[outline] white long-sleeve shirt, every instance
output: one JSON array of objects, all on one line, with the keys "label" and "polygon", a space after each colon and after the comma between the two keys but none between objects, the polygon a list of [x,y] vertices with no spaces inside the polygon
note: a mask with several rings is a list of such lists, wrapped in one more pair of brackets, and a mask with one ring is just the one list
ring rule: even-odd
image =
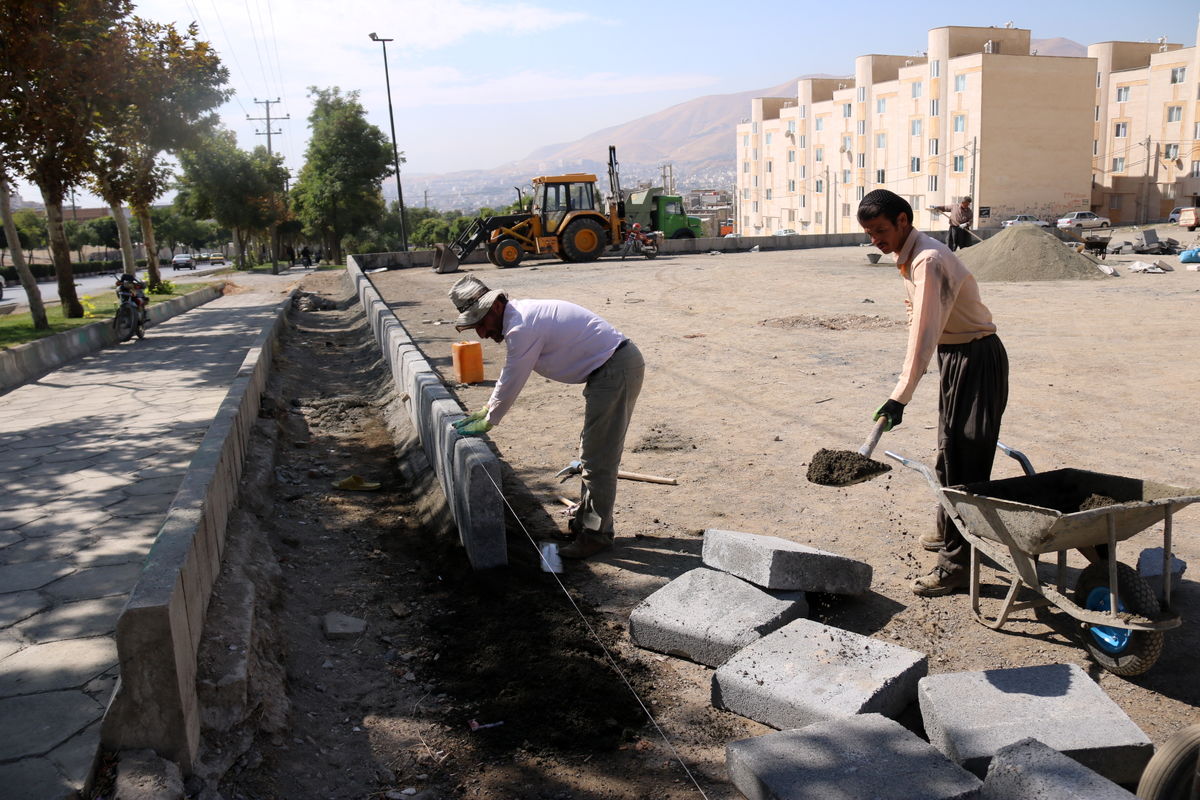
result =
[{"label": "white long-sleeve shirt", "polygon": [[593,371],[604,364],[626,338],[604,319],[582,307],[566,301],[522,299],[508,301],[502,321],[502,331],[507,349],[506,363],[487,403],[489,423],[497,425],[513,404],[532,372],[562,383],[583,383]]}]

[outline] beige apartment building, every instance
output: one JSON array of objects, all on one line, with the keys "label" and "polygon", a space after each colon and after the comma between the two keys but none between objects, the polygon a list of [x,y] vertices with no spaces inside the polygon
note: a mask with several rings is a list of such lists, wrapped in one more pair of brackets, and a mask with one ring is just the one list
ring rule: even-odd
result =
[{"label": "beige apartment building", "polygon": [[1164,219],[1174,207],[1200,205],[1200,48],[1165,43],[1107,42],[1090,45],[1087,54],[1098,62],[1095,80],[1092,209],[1118,224]]},{"label": "beige apartment building", "polygon": [[885,187],[907,198],[914,208],[917,226],[945,230],[945,218],[927,207],[952,204],[964,195],[975,196],[976,223],[985,225],[1022,212],[1050,219],[1063,213],[1091,208],[1098,64],[1096,57],[1040,56],[1030,51],[1030,30],[1017,28],[945,27],[930,30],[925,52],[915,56],[867,54],[857,58],[853,77],[799,80],[795,97],[754,99],[750,120],[737,126],[737,218],[741,234],[756,235],[791,229],[804,234],[859,231],[854,215],[859,201],[868,191]]}]

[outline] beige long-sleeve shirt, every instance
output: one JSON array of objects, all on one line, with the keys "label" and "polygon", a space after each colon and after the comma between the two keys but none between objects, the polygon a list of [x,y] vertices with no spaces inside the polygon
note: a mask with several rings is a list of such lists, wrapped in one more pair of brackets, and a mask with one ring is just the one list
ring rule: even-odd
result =
[{"label": "beige long-sleeve shirt", "polygon": [[898,382],[890,397],[901,403],[908,403],[939,344],[962,344],[995,333],[997,329],[989,310],[982,302],[976,280],[963,263],[939,241],[914,228],[895,257],[900,276],[904,282],[909,323],[909,332],[905,359]]},{"label": "beige long-sleeve shirt", "polygon": [[973,220],[973,209],[968,205],[965,209],[960,203],[952,206],[939,206],[938,210],[948,213],[951,224],[964,227],[970,227]]}]

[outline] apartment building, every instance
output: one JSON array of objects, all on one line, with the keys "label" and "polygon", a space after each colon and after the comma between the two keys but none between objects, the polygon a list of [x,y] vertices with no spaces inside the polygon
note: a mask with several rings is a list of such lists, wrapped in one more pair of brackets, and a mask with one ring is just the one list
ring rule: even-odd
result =
[{"label": "apartment building", "polygon": [[1095,43],[1088,48],[1088,56],[1096,60],[1094,116],[1092,209],[1117,223],[1137,223],[1165,218],[1173,207],[1200,205],[1200,47],[1185,48],[1177,43],[1114,42]]},{"label": "apartment building", "polygon": [[886,187],[910,200],[919,227],[945,229],[945,218],[927,207],[952,204],[965,194],[974,196],[978,225],[1021,212],[1049,218],[1066,211],[1088,209],[1092,198],[1092,171],[1097,59],[1037,55],[1030,50],[1030,30],[1017,28],[943,27],[929,31],[926,49],[916,56],[870,54],[857,57],[853,77],[799,80],[795,97],[753,99],[750,120],[737,126],[737,194],[739,231],[753,236],[790,228],[805,234],[859,231],[855,217],[858,202],[868,191]]}]

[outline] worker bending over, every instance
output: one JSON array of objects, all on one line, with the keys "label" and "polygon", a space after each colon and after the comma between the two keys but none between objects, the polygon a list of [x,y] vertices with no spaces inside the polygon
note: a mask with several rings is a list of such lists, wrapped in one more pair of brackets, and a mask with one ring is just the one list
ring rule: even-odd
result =
[{"label": "worker bending over", "polygon": [[[903,198],[885,189],[869,192],[858,206],[857,219],[874,246],[893,255],[906,291],[909,326],[906,354],[897,385],[887,401],[875,411],[874,419],[887,418],[887,431],[901,423],[903,412],[936,349],[940,376],[937,475],[943,487],[989,480],[1008,394],[1008,360],[989,310],[982,302],[976,280],[959,259],[940,242],[912,227],[912,207]],[[936,532],[920,537],[925,549],[938,551],[938,562],[932,572],[913,581],[912,590],[921,596],[941,596],[968,585],[969,546],[939,505]]]},{"label": "worker bending over", "polygon": [[569,525],[575,540],[558,550],[562,557],[584,559],[612,546],[614,535],[613,513],[618,471],[628,426],[643,383],[644,360],[636,345],[599,316],[573,303],[557,300],[509,299],[504,292],[488,289],[479,279],[467,275],[455,283],[448,294],[460,313],[455,322],[456,330],[474,329],[479,338],[506,344],[506,362],[486,406],[454,424],[463,435],[481,435],[500,423],[522,390],[532,372],[562,383],[584,384],[585,412],[579,455],[582,466],[581,499]]}]

